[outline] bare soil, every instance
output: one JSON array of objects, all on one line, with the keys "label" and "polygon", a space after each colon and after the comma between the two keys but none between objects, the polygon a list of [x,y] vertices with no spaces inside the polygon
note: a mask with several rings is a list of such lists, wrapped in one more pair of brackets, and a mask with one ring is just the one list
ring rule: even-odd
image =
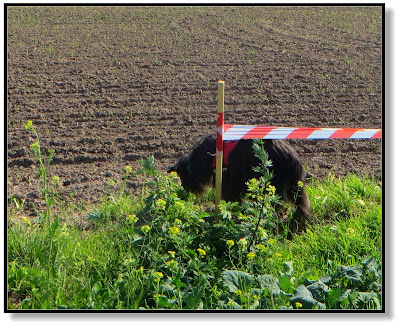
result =
[{"label": "bare soil", "polygon": [[[126,165],[137,168],[139,159],[154,155],[159,169],[164,170],[192,148],[200,138],[215,131],[217,84],[218,79],[225,79],[225,123],[305,127],[341,127],[382,128],[382,7],[202,7],[78,7],[7,7],[7,82],[8,196],[26,200],[25,208],[32,210],[41,203],[36,162],[29,146],[34,137],[23,128],[27,120],[32,120],[38,131],[44,150],[55,149],[55,155],[50,167],[49,176],[59,175],[61,182],[59,192],[67,201],[94,204],[103,198],[110,180],[119,180]],[[324,178],[330,171],[337,176],[353,173],[381,178],[382,164],[381,140],[337,140],[290,140],[302,158],[308,172],[316,178]]]}]

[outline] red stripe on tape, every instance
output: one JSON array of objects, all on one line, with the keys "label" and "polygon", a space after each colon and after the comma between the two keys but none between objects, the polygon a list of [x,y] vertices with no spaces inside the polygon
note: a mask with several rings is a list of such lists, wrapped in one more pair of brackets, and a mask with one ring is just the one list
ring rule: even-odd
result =
[{"label": "red stripe on tape", "polygon": [[330,139],[341,138],[349,138],[359,129],[354,129],[342,128],[337,130],[329,137]]},{"label": "red stripe on tape", "polygon": [[263,138],[269,133],[273,130],[277,128],[275,127],[270,127],[260,126],[256,126],[245,134],[242,138],[243,139],[261,139]]},{"label": "red stripe on tape", "polygon": [[226,132],[231,128],[233,127],[233,124],[224,124],[224,132]]},{"label": "red stripe on tape", "polygon": [[381,129],[379,129],[378,132],[377,132],[371,137],[372,139],[379,138],[380,139],[382,137],[381,132],[382,134]]},{"label": "red stripe on tape", "polygon": [[319,128],[298,128],[291,132],[286,138],[289,139],[296,139],[309,138],[307,137],[316,130],[319,130]]}]

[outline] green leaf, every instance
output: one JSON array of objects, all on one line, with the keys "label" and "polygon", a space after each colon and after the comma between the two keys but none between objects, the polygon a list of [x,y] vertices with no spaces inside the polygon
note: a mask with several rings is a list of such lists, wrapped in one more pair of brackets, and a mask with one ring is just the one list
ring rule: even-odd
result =
[{"label": "green leaf", "polygon": [[51,225],[51,232],[53,235],[55,231],[59,226],[59,222],[58,218],[57,219],[56,217]]},{"label": "green leaf", "polygon": [[174,303],[176,302],[176,299],[169,299],[164,295],[163,295],[159,298],[158,302],[158,306],[163,307],[172,308]]},{"label": "green leaf", "polygon": [[41,247],[40,247],[37,245],[34,246],[36,253],[36,255],[39,261],[41,266],[46,266],[46,262],[44,260],[42,252]]},{"label": "green leaf", "polygon": [[292,276],[292,275],[294,271],[293,267],[293,263],[294,262],[291,261],[283,263],[283,268],[284,274],[289,275],[287,276]]},{"label": "green leaf", "polygon": [[341,298],[344,292],[345,291],[341,288],[336,288],[331,290],[330,291],[326,299],[326,302],[329,308],[332,309],[337,309],[340,302],[341,302]]},{"label": "green leaf", "polygon": [[174,295],[174,291],[176,287],[170,283],[166,282],[160,286],[160,292],[164,294],[165,295],[170,297]]},{"label": "green leaf", "polygon": [[329,287],[319,280],[308,286],[307,287],[307,288],[312,294],[315,299],[320,301],[325,299],[325,297],[329,292],[330,291]]},{"label": "green leaf", "polygon": [[184,297],[183,300],[187,305],[188,308],[192,309],[197,308],[201,300],[204,290],[206,283],[207,282],[205,278],[202,278],[192,292],[191,292]]},{"label": "green leaf", "polygon": [[292,282],[291,282],[289,277],[285,275],[282,275],[279,279],[279,288],[283,291],[287,293],[293,293],[294,289]]},{"label": "green leaf", "polygon": [[241,290],[242,292],[246,292],[251,289],[253,278],[253,276],[247,273],[240,271],[229,270],[225,270],[223,273],[223,283],[229,288],[230,292],[233,292],[237,290]]},{"label": "green leaf", "polygon": [[296,290],[294,295],[290,300],[290,304],[294,307],[295,307],[297,302],[302,304],[302,308],[307,309],[326,309],[326,306],[315,299],[314,298],[312,294],[304,285],[300,285]]},{"label": "green leaf", "polygon": [[262,275],[258,277],[259,283],[260,281],[261,289],[263,290],[267,289],[269,293],[270,293],[273,295],[279,295],[281,292],[281,290],[279,286],[279,280],[271,275]]},{"label": "green leaf", "polygon": [[90,212],[89,211],[88,218],[89,220],[94,221],[100,221],[102,218],[102,214],[100,210],[94,210]]},{"label": "green leaf", "polygon": [[379,262],[373,257],[370,258],[366,260],[361,263],[364,267],[364,269],[371,273],[377,278],[381,277],[380,272],[381,268]]},{"label": "green leaf", "polygon": [[180,281],[181,273],[181,268],[179,267],[175,277],[173,281],[172,280],[172,284],[174,284],[178,289],[186,286],[185,285],[185,284]]},{"label": "green leaf", "polygon": [[377,309],[381,309],[380,301],[377,294],[374,292],[358,292],[355,298],[356,306],[360,308],[364,308],[368,307],[369,304],[371,304],[375,305]]},{"label": "green leaf", "polygon": [[352,291],[353,290],[349,289],[342,293],[342,294],[339,299],[340,303],[342,308],[348,308],[350,302],[349,298]]}]

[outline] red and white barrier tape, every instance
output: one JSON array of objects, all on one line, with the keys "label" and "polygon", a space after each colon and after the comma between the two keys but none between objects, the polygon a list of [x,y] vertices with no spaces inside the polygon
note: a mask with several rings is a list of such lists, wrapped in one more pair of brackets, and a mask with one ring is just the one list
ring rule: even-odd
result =
[{"label": "red and white barrier tape", "polygon": [[279,127],[261,126],[225,124],[223,138],[224,141],[230,140],[251,139],[334,139],[338,138],[361,139],[381,139],[381,129],[370,129],[348,128],[299,128]]}]

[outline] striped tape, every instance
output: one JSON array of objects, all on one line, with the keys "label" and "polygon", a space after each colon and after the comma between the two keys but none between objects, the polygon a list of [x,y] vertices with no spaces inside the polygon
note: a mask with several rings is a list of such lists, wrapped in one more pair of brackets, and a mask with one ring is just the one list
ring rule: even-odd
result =
[{"label": "striped tape", "polygon": [[281,127],[261,126],[224,124],[223,141],[231,140],[248,139],[335,139],[339,138],[360,139],[381,139],[381,129],[370,129],[348,128],[299,128]]}]

